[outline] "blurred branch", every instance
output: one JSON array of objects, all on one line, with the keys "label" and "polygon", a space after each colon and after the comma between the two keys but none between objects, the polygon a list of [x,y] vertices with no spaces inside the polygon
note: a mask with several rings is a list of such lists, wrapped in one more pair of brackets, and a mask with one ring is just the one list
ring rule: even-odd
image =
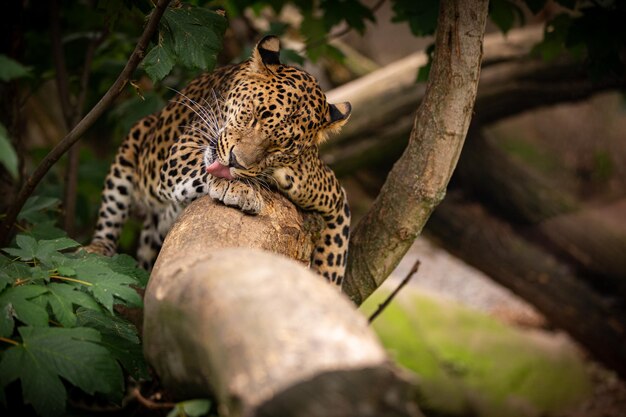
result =
[{"label": "blurred branch", "polygon": [[141,36],[126,65],[114,83],[100,100],[91,110],[46,156],[25,183],[13,204],[8,211],[5,219],[0,227],[0,243],[7,244],[10,237],[10,233],[20,211],[26,201],[49,170],[73,144],[77,142],[81,137],[95,122],[113,102],[122,91],[140,62],[143,58],[145,50],[157,29],[160,20],[171,0],[159,0],[155,8],[152,12]]}]

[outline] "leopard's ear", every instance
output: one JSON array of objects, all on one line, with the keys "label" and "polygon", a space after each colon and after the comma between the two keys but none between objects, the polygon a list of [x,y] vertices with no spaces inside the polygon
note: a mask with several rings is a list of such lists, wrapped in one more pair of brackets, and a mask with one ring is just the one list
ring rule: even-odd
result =
[{"label": "leopard's ear", "polygon": [[352,108],[350,102],[345,102],[337,104],[329,104],[329,121],[327,127],[333,131],[337,131],[344,125],[345,125],[349,118],[350,117]]},{"label": "leopard's ear", "polygon": [[262,72],[269,70],[271,65],[277,65],[281,64],[279,56],[280,54],[280,42],[278,37],[270,35],[271,36],[266,36],[258,42],[253,51],[252,58],[252,64],[255,70]]}]

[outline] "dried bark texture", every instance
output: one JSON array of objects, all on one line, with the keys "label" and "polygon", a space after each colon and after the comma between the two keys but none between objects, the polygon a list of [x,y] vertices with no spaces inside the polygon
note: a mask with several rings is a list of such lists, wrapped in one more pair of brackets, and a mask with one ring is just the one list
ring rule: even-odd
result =
[{"label": "dried bark texture", "polygon": [[359,304],[385,280],[421,231],[433,210],[444,197],[447,185],[458,160],[469,125],[479,80],[483,38],[488,4],[487,0],[463,1],[445,0],[441,2],[435,44],[436,49],[424,98],[416,114],[409,145],[390,173],[378,197],[366,215],[355,229],[350,244],[347,277],[343,288],[354,302]]},{"label": "dried bark texture", "polygon": [[196,201],[182,215],[168,234],[146,289],[143,336],[145,354],[165,385],[183,398],[205,397],[212,393],[218,398],[222,414],[232,416],[380,416],[420,416],[412,400],[415,386],[391,366],[382,347],[362,316],[346,298],[319,276],[292,260],[256,248],[261,248],[306,261],[313,248],[312,232],[293,205],[278,195],[267,196],[268,206],[259,216],[248,216],[236,210],[212,202],[207,198]]}]

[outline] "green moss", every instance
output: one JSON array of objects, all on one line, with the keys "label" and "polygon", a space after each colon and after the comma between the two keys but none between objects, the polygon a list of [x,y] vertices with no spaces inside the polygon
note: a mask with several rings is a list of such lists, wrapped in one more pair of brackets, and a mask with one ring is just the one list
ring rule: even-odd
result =
[{"label": "green moss", "polygon": [[[476,413],[481,416],[524,416],[532,413],[553,414],[574,405],[589,395],[590,387],[583,365],[575,351],[568,346],[555,343],[544,343],[540,337],[508,326],[486,315],[472,311],[455,304],[434,299],[409,289],[404,290],[374,323],[374,328],[391,355],[398,363],[419,375],[427,407],[443,413],[458,414]],[[388,295],[383,291],[378,291],[361,307],[367,315]]]}]

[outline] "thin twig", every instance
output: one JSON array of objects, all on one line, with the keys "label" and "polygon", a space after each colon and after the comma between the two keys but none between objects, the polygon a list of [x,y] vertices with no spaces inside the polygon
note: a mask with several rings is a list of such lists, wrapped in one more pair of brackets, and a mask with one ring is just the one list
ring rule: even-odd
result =
[{"label": "thin twig", "polygon": [[0,341],[3,342],[11,344],[15,346],[19,346],[19,343],[16,341],[8,338],[2,337],[0,337]]},{"label": "thin twig", "polygon": [[368,322],[370,324],[378,317],[391,302],[399,292],[410,280],[417,272],[421,263],[419,259],[415,263],[405,278],[401,282],[395,290],[386,298],[384,302],[380,304],[375,312],[369,317]]},{"label": "thin twig", "polygon": [[100,100],[91,110],[45,157],[25,183],[19,193],[14,203],[8,211],[5,219],[0,228],[0,243],[3,247],[9,240],[11,230],[23,205],[49,170],[60,158],[95,122],[113,102],[119,95],[142,59],[149,42],[156,30],[160,20],[171,0],[160,0],[152,12],[144,30],[137,44],[126,65],[114,83]]},{"label": "thin twig", "polygon": [[176,407],[176,403],[168,402],[156,402],[149,399],[143,396],[140,391],[139,387],[135,387],[132,391],[132,397],[133,397],[146,408],[154,410],[159,409],[171,409]]}]

